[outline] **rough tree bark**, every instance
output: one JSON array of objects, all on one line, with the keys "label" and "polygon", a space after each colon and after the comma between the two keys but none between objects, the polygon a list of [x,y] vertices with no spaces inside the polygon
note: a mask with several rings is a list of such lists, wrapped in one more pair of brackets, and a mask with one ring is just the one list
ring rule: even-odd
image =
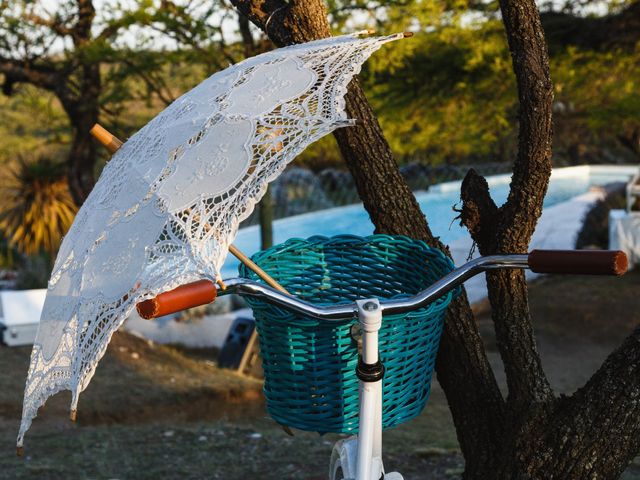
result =
[{"label": "rough tree bark", "polygon": [[[553,86],[551,81],[545,39],[535,2],[528,0],[502,0],[501,7],[518,87],[520,110],[519,115],[520,129],[518,151],[513,170],[512,186],[506,203],[499,208],[492,202],[486,181],[472,171],[466,177],[462,190],[463,207],[461,217],[483,255],[498,253],[526,253],[538,219],[541,213],[551,171],[552,112]],[[531,403],[548,401],[553,395],[542,368],[536,348],[528,306],[527,291],[523,271],[504,271],[491,272],[486,276],[498,346],[504,363],[509,390],[508,403],[523,409],[530,408]]]},{"label": "rough tree bark", "polygon": [[99,121],[99,97],[101,90],[100,64],[86,65],[82,70],[82,76],[78,93],[72,99],[62,92],[57,92],[59,97],[72,126],[73,132],[73,138],[68,158],[69,171],[68,176],[69,188],[77,205],[81,205],[87,197],[95,184],[95,166],[97,159],[97,152],[95,143],[89,131]]},{"label": "rough tree bark", "polygon": [[[527,288],[522,273],[511,271],[486,275],[499,349],[505,365],[509,394],[505,401],[498,388],[465,295],[450,308],[438,358],[437,373],[449,401],[466,465],[465,479],[616,479],[640,448],[640,329],[636,330],[606,361],[588,383],[571,397],[555,398],[542,368],[529,315]],[[501,0],[500,4],[518,85],[520,108],[519,146],[509,198],[500,208],[491,199],[486,181],[471,170],[463,182],[461,220],[468,228],[483,254],[503,252],[525,252],[540,215],[551,169],[552,101],[553,89],[550,77],[545,39],[534,0]],[[355,179],[358,191],[378,232],[401,234],[423,239],[433,246],[449,251],[431,232],[412,194],[402,178],[378,123],[356,79],[351,85],[347,97],[347,112],[359,121],[356,127],[337,131],[335,135],[344,158]],[[330,33],[322,0],[232,0],[233,4],[279,46],[326,37]]]}]

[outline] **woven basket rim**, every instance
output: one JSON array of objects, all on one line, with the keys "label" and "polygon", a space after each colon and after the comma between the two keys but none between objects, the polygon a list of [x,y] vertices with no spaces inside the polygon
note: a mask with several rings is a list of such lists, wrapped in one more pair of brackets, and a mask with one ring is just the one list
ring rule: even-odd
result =
[{"label": "woven basket rim", "polygon": [[[349,240],[360,243],[375,243],[383,240],[402,241],[415,244],[426,252],[436,254],[434,260],[440,262],[451,271],[455,268],[454,262],[440,250],[429,246],[426,242],[403,235],[375,234],[364,236],[349,234],[341,234],[333,236],[314,235],[307,238],[299,237],[292,237],[281,243],[257,252],[250,257],[259,266],[262,259],[271,257],[285,249],[306,245],[325,245],[335,243],[341,243]],[[439,297],[424,308],[437,308],[444,304],[448,305],[459,292],[460,286]],[[249,278],[258,281],[263,281],[244,264],[240,263],[238,268],[240,277]],[[346,300],[342,302],[321,302],[304,299],[309,303],[316,306],[346,305],[353,302]],[[385,298],[385,300],[392,300],[406,298],[413,296],[412,294],[400,293]]]}]

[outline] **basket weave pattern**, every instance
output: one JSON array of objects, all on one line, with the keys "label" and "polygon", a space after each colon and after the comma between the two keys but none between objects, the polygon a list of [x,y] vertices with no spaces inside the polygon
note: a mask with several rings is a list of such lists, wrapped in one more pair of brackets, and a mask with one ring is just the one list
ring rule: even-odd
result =
[{"label": "basket weave pattern", "polygon": [[[358,342],[352,338],[352,327],[358,323],[356,318],[340,321],[322,321],[300,315],[252,298],[246,298],[253,309],[259,336],[265,379],[264,390],[270,415],[279,423],[308,431],[343,433],[358,433],[358,380],[355,374],[358,357]],[[423,242],[400,236],[376,235],[365,237],[343,235],[330,238],[318,236],[307,239],[293,239],[254,255],[253,260],[293,295],[318,305],[339,304],[365,298],[391,299],[417,293],[454,269],[452,262],[439,251],[430,248]],[[451,291],[427,307],[407,314],[385,316],[379,336],[380,356],[386,370],[383,382],[383,427],[388,428],[411,419],[419,414],[426,404],[446,309],[455,293]],[[253,272],[241,265],[240,275],[257,280]]]}]

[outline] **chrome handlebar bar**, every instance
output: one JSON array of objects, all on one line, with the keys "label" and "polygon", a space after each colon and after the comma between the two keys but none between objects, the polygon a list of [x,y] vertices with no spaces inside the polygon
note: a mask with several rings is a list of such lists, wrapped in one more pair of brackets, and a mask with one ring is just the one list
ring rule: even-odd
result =
[{"label": "chrome handlebar bar", "polygon": [[[496,255],[477,258],[454,270],[424,290],[413,296],[405,298],[380,301],[383,314],[395,314],[406,313],[426,306],[463,283],[470,278],[485,271],[497,269],[529,269],[528,254],[511,254],[509,255]],[[355,302],[324,307],[312,304],[278,291],[264,284],[241,278],[233,278],[225,281],[226,288],[223,292],[218,286],[220,294],[232,293],[254,297],[287,309],[322,320],[343,320],[357,316],[357,306]]]}]

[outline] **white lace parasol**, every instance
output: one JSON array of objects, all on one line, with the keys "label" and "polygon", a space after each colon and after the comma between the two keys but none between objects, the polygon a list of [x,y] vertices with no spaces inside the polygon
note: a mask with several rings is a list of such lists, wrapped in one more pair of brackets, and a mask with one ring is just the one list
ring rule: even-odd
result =
[{"label": "white lace parasol", "polygon": [[25,433],[39,409],[49,397],[66,388],[72,391],[71,411],[76,411],[79,395],[89,383],[114,331],[120,326],[137,303],[189,282],[204,278],[217,279],[239,222],[249,215],[269,184],[306,146],[339,127],[351,125],[343,108],[347,85],[365,60],[386,42],[402,38],[403,34],[363,39],[357,34],[332,38],[275,50],[246,60],[210,77],[171,105],[124,144],[106,166],[62,244],[52,274],[31,359],[25,391],[21,426],[17,442],[21,447]]}]

